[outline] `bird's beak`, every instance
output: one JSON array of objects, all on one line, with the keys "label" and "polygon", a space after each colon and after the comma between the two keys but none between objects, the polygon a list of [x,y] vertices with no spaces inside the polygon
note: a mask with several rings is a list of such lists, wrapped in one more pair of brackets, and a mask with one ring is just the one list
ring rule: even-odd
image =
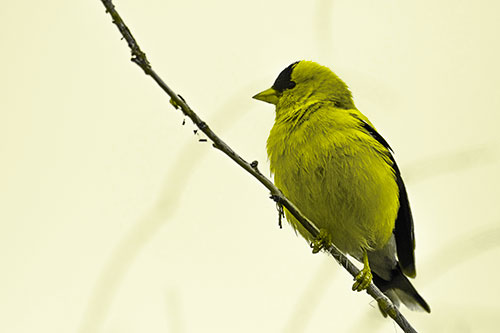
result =
[{"label": "bird's beak", "polygon": [[252,97],[253,98],[259,100],[276,105],[278,103],[279,99],[279,92],[272,88],[263,91],[259,93]]}]

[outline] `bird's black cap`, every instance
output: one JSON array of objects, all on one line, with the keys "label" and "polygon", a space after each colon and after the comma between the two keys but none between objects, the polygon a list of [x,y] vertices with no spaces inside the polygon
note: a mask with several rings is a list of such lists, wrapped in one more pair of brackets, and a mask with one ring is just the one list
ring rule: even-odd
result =
[{"label": "bird's black cap", "polygon": [[299,61],[293,63],[283,70],[278,76],[272,87],[274,89],[279,92],[282,92],[288,89],[295,87],[296,83],[291,80],[291,75],[294,67]]}]

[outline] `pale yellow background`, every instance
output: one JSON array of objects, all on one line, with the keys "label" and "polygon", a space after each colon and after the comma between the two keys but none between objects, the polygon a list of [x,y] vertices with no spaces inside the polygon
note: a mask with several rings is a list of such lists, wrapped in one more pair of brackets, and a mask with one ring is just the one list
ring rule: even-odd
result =
[{"label": "pale yellow background", "polygon": [[[199,143],[191,123],[169,105],[167,96],[129,60],[129,51],[100,1],[54,1],[4,1],[0,14],[0,266],[0,332],[370,332],[398,332],[391,320],[383,319],[368,295],[350,292],[351,277],[326,255],[312,255],[305,242],[297,237],[288,225],[279,230],[275,208],[265,189],[208,143]],[[244,158],[259,161],[262,172],[269,174],[264,144],[273,121],[273,107],[250,99],[252,95],[270,86],[281,69],[297,59],[312,59],[332,68],[350,85],[358,108],[368,116],[394,148],[408,188],[416,224],[418,276],[414,283],[433,308],[431,315],[401,309],[421,332],[493,332],[498,326],[499,303],[498,262],[500,237],[499,204],[500,25],[498,1],[182,1],[128,0],[115,3],[158,73]]]}]

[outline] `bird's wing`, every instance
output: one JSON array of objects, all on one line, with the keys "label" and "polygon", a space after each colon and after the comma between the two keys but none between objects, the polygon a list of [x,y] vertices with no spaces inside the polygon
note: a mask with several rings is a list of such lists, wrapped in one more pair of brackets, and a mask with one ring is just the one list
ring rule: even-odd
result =
[{"label": "bird's wing", "polygon": [[394,171],[399,192],[399,201],[400,205],[393,232],[395,236],[398,257],[401,268],[405,275],[412,277],[416,277],[415,261],[414,252],[415,246],[414,227],[412,215],[406,190],[400,171],[392,154],[392,149],[387,142],[373,127],[370,123],[354,114],[355,117],[360,120],[362,128],[370,134],[375,139],[388,150],[388,154],[392,163],[392,167]]}]

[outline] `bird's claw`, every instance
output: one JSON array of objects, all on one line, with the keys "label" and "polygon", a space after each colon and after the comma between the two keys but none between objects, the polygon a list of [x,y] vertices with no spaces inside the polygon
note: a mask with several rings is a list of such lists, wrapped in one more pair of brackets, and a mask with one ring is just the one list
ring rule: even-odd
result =
[{"label": "bird's claw", "polygon": [[314,254],[317,253],[324,248],[328,247],[329,246],[331,242],[331,238],[327,231],[324,229],[320,229],[319,235],[316,238],[316,239],[311,242],[310,246],[313,250],[312,251]]},{"label": "bird's claw", "polygon": [[372,280],[372,275],[371,270],[370,268],[365,266],[357,275],[355,278],[355,282],[352,287],[353,292],[354,291],[361,291],[367,289],[370,284]]}]

